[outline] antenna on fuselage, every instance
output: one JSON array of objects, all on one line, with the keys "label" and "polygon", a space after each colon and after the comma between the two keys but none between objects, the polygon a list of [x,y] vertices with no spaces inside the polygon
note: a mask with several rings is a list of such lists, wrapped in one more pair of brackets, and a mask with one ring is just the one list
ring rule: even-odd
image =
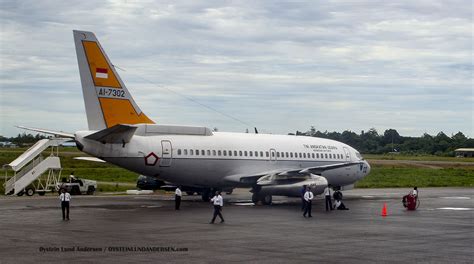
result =
[{"label": "antenna on fuselage", "polygon": [[258,131],[256,127],[254,127],[255,134],[258,134]]}]

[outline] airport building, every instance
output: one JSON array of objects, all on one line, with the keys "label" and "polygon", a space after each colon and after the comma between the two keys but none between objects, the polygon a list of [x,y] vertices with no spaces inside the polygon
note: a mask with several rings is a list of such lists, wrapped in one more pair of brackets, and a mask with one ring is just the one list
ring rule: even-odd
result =
[{"label": "airport building", "polygon": [[460,148],[455,150],[455,156],[458,157],[474,157],[474,148]]}]

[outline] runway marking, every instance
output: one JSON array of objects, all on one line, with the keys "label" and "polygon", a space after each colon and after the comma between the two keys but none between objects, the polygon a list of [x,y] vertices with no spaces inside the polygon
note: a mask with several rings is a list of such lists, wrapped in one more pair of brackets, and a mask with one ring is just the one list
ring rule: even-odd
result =
[{"label": "runway marking", "polygon": [[441,197],[439,198],[448,199],[455,199],[464,200],[468,200],[472,198],[468,197],[464,197],[461,196],[457,197]]},{"label": "runway marking", "polygon": [[439,210],[450,210],[461,211],[465,211],[474,210],[474,208],[462,208],[448,207],[445,207],[441,208],[436,208]]},{"label": "runway marking", "polygon": [[238,203],[233,203],[234,205],[249,206],[253,206],[256,205],[252,202],[248,203],[244,203],[236,202]]}]

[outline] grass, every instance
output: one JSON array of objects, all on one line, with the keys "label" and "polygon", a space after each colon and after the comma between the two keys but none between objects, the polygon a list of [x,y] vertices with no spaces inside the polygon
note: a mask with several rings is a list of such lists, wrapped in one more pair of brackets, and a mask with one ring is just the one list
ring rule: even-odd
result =
[{"label": "grass", "polygon": [[363,154],[364,158],[370,161],[371,160],[403,160],[426,161],[439,161],[462,162],[474,162],[474,158],[468,158],[446,157],[442,156],[426,155],[402,155],[396,154],[398,155],[386,154]]},{"label": "grass", "polygon": [[[418,167],[414,165],[398,164],[396,162],[392,164],[378,164],[372,165],[372,171],[367,177],[355,184],[356,188],[378,188],[401,187],[474,187],[474,166],[460,166],[453,164],[444,165],[437,168],[430,168]],[[121,183],[135,183],[139,174],[134,173],[111,164],[77,160],[72,158],[87,155],[72,147],[62,147],[60,151],[61,163],[63,168],[62,173],[62,177],[67,177],[73,170],[75,175],[82,178],[95,180],[99,181],[98,186],[98,192],[120,192],[131,188],[130,185],[122,185]],[[434,161],[469,162],[474,162],[474,158],[463,158],[431,156],[427,155],[422,156],[386,155],[364,155],[369,161],[372,160],[401,160]],[[4,148],[0,148],[0,164],[6,164],[12,161],[26,150],[25,148],[12,149]],[[0,184],[0,194],[3,193],[3,184]],[[46,156],[50,155],[50,151],[46,151],[42,154]],[[106,184],[101,182],[119,183],[118,184]]]},{"label": "grass", "polygon": [[411,187],[415,186],[422,187],[474,187],[474,168],[444,168],[440,169],[422,168],[392,167],[394,166],[374,166],[368,176],[356,183],[355,188],[378,188],[401,187]]}]

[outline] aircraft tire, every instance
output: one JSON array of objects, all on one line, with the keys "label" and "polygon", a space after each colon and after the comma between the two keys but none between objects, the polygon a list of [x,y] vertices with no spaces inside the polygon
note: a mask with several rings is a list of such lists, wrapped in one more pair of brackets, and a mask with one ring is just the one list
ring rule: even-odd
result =
[{"label": "aircraft tire", "polygon": [[205,202],[209,202],[210,200],[210,191],[211,190],[207,189],[203,191],[201,195],[202,200]]},{"label": "aircraft tire", "polygon": [[270,194],[263,196],[262,195],[261,200],[262,204],[267,205],[271,205],[272,203],[272,195],[268,195]]},{"label": "aircraft tire", "polygon": [[252,202],[256,205],[260,200],[259,193],[255,192],[252,194]]}]

